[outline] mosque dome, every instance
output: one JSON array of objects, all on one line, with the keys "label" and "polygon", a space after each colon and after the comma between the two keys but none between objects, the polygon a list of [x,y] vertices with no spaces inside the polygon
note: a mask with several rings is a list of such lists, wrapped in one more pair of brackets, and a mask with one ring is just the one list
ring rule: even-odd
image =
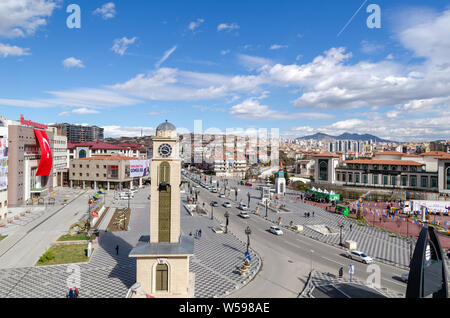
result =
[{"label": "mosque dome", "polygon": [[159,137],[164,137],[175,138],[176,136],[176,127],[171,123],[166,120],[166,121],[158,125],[156,129],[156,136]]}]

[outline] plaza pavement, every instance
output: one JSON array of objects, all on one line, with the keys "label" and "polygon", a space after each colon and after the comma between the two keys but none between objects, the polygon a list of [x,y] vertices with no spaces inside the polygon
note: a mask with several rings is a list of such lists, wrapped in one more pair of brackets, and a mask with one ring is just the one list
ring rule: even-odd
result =
[{"label": "plaza pavement", "polygon": [[[127,232],[107,232],[101,231],[98,244],[94,245],[94,252],[89,262],[78,264],[80,272],[80,298],[96,298],[125,297],[129,288],[136,282],[136,259],[127,257],[129,253],[136,244],[141,236],[149,234],[150,222],[148,193],[149,189],[145,188],[137,193],[131,204],[132,211],[129,229]],[[191,271],[195,273],[195,297],[221,297],[239,288],[255,275],[260,266],[260,259],[255,253],[251,252],[252,259],[249,277],[241,278],[238,269],[243,263],[246,244],[238,239],[230,232],[226,234],[216,234],[210,229],[220,224],[216,221],[203,216],[190,216],[181,206],[181,227],[182,235],[188,235],[198,229],[202,229],[202,238],[195,239],[194,256],[190,260]],[[67,281],[73,273],[68,271],[71,265],[55,265],[42,267],[27,266],[19,268],[15,267],[0,270],[0,298],[30,297],[35,298],[64,298],[68,290]],[[115,207],[124,207],[128,205],[127,200],[117,201],[110,196],[109,204],[111,208],[108,213],[112,214]],[[119,255],[116,255],[115,245],[119,245]],[[108,224],[105,217],[100,226]],[[42,249],[41,254],[46,250]]]}]

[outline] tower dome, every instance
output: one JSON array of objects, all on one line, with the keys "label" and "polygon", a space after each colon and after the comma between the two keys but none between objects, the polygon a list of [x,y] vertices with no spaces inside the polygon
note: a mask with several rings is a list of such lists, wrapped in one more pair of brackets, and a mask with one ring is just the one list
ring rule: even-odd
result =
[{"label": "tower dome", "polygon": [[171,123],[166,120],[166,121],[157,126],[156,131],[156,136],[159,137],[172,138],[176,138],[177,134],[176,131],[176,127]]}]

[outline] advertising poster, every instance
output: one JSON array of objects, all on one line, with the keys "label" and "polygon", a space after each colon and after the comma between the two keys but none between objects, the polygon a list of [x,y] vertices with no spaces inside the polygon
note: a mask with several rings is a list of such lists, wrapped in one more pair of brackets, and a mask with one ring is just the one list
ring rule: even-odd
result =
[{"label": "advertising poster", "polygon": [[8,150],[7,139],[5,138],[0,138],[0,190],[5,190],[7,189],[8,173]]},{"label": "advertising poster", "polygon": [[415,211],[421,211],[423,207],[423,209],[428,209],[428,212],[432,212],[433,213],[438,212],[442,213],[449,212],[450,210],[450,201],[438,201],[416,200],[412,200],[412,210]]},{"label": "advertising poster", "polygon": [[149,160],[130,160],[130,176],[131,178],[147,176],[149,173]]}]

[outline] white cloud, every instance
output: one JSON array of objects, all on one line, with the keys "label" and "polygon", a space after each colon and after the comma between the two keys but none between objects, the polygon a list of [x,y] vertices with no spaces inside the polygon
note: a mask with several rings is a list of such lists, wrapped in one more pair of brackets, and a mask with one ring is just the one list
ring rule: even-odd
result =
[{"label": "white cloud", "polygon": [[189,29],[189,30],[193,31],[199,27],[204,21],[204,19],[199,18],[195,21],[190,22],[188,27]]},{"label": "white cloud", "polygon": [[74,67],[82,68],[86,67],[84,66],[82,61],[73,57],[69,57],[71,58],[64,59],[62,63],[65,68],[72,68]]},{"label": "white cloud", "polygon": [[237,54],[238,62],[250,70],[258,70],[265,66],[272,65],[273,61],[267,58],[260,57],[247,55],[243,54]]},{"label": "white cloud", "polygon": [[98,111],[93,109],[85,108],[78,108],[73,110],[72,109],[72,113],[79,114],[77,115],[92,114],[96,114],[101,112]]},{"label": "white cloud", "polygon": [[104,130],[104,136],[106,137],[110,137],[114,138],[119,137],[129,137],[140,136],[142,131],[144,136],[145,135],[152,135],[155,133],[155,129],[152,127],[140,127],[132,126],[134,127],[124,126],[119,126],[113,125],[111,126],[103,126]]},{"label": "white cloud", "polygon": [[368,54],[372,54],[378,51],[380,51],[384,49],[384,45],[374,43],[364,40],[362,41],[361,42],[361,51],[364,53]]},{"label": "white cloud", "polygon": [[114,18],[116,15],[115,4],[112,2],[108,2],[101,7],[96,9],[93,13],[95,15],[101,15],[103,19],[107,19]]},{"label": "white cloud", "polygon": [[61,112],[57,115],[60,116],[65,116],[69,115],[69,112],[67,111],[63,111],[65,112]]},{"label": "white cloud", "polygon": [[284,45],[274,44],[270,46],[270,50],[277,50],[283,48],[288,48],[288,45]]},{"label": "white cloud", "polygon": [[0,0],[0,35],[8,37],[23,37],[32,35],[36,32],[38,28],[47,24],[47,20],[46,19],[52,15],[54,9],[57,7],[58,1],[50,0]]},{"label": "white cloud", "polygon": [[255,120],[285,120],[302,119],[306,120],[329,119],[334,117],[328,114],[318,113],[298,113],[282,112],[270,109],[270,107],[265,105],[261,105],[258,98],[249,98],[239,104],[232,106],[230,110],[230,114],[235,117],[240,119]]},{"label": "white cloud", "polygon": [[31,55],[31,53],[29,53],[29,48],[22,48],[17,46],[13,46],[6,44],[0,43],[0,57],[7,58],[5,57],[12,56],[22,56]]},{"label": "white cloud", "polygon": [[241,27],[236,23],[232,23],[230,24],[226,23],[222,23],[217,26],[217,31],[227,31],[227,32],[238,29]]},{"label": "white cloud", "polygon": [[163,56],[155,65],[156,68],[159,68],[161,64],[169,58],[172,53],[176,50],[177,46],[175,45],[170,49],[165,52]]},{"label": "white cloud", "polygon": [[230,49],[226,49],[228,50],[223,50],[221,51],[221,55],[226,55],[230,53],[231,52]]},{"label": "white cloud", "polygon": [[137,37],[134,37],[129,39],[126,37],[124,37],[120,39],[115,39],[114,42],[112,49],[114,52],[118,54],[123,56],[128,48],[130,46],[128,45],[134,44],[137,39]]}]

